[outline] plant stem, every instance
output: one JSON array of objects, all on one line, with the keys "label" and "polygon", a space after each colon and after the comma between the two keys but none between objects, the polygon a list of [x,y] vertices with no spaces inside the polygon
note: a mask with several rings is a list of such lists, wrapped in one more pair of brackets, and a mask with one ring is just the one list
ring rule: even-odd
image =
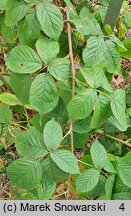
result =
[{"label": "plant stem", "polygon": [[[75,73],[75,69],[73,55],[72,41],[71,34],[71,26],[69,22],[67,22],[68,39],[69,51],[70,60],[71,64],[72,74],[72,97],[74,97],[75,93],[75,78],[76,80]],[[71,119],[70,124],[70,129],[71,145],[71,151],[74,155],[74,145],[73,130],[73,122]],[[67,201],[69,198],[70,187],[71,181],[71,175],[69,175],[68,184],[67,194],[66,199]],[[70,20],[68,8],[66,6],[66,12],[67,20]]]},{"label": "plant stem", "polygon": [[62,141],[72,132],[69,130],[62,139]]},{"label": "plant stem", "polygon": [[[92,168],[94,168],[94,166],[85,162],[84,162],[80,160],[78,160],[78,162]],[[108,177],[108,174],[104,173],[101,169],[100,171],[101,173],[107,177]]]},{"label": "plant stem", "polygon": [[115,141],[127,146],[127,147],[131,148],[131,144],[129,142],[121,140],[122,139],[117,138],[107,134],[100,130],[97,130],[96,133],[104,136]]},{"label": "plant stem", "polygon": [[28,123],[28,126],[30,126],[29,118],[26,108],[24,107],[25,114],[27,123]]},{"label": "plant stem", "polygon": [[97,89],[95,89],[96,91],[97,92],[104,95],[106,97],[110,100],[111,100],[111,96],[109,96],[105,93]]},{"label": "plant stem", "polygon": [[52,200],[53,200],[67,194],[67,191],[64,191],[64,192],[58,195],[54,196],[53,196]]},{"label": "plant stem", "polygon": [[0,79],[3,83],[7,89],[8,90],[10,90],[10,86],[2,75],[0,75]]},{"label": "plant stem", "polygon": [[94,166],[83,161],[79,160],[78,161],[78,162],[84,165],[94,168]]},{"label": "plant stem", "polygon": [[76,78],[75,81],[79,83],[85,87],[88,87],[88,85],[82,82]]},{"label": "plant stem", "polygon": [[15,123],[17,122],[11,122],[11,125],[14,126],[18,126],[20,128],[27,130],[27,128],[23,126],[20,126],[22,125]]}]

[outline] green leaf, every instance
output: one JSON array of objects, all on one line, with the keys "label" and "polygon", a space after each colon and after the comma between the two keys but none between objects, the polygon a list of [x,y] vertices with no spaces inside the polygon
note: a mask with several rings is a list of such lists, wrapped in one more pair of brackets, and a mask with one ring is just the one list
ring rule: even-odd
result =
[{"label": "green leaf", "polygon": [[38,189],[38,198],[41,200],[49,200],[53,195],[55,191],[57,184],[56,186],[56,182],[51,183],[49,182],[42,182],[44,183],[40,185]]},{"label": "green leaf", "polygon": [[121,158],[117,158],[118,169],[118,173],[120,177],[124,184],[128,186],[129,187],[131,187],[131,183],[130,179],[131,173],[131,152],[128,152],[125,156]]},{"label": "green leaf", "polygon": [[25,74],[32,73],[37,71],[42,68],[42,63],[39,57],[35,51],[31,48],[27,46],[23,45],[19,45],[21,46],[17,46],[10,51],[9,54],[8,59],[7,57],[6,63],[7,67],[14,72],[19,73]]},{"label": "green leaf", "polygon": [[131,193],[127,192],[121,192],[119,193],[114,193],[112,199],[115,200],[131,200]]},{"label": "green leaf", "polygon": [[[1,136],[2,129],[2,125],[0,123],[0,134]],[[0,144],[0,150],[3,148],[4,144]]]},{"label": "green leaf", "polygon": [[12,118],[11,112],[8,106],[0,106],[0,123],[8,123],[6,124],[10,123],[10,122]]},{"label": "green leaf", "polygon": [[77,31],[82,34],[84,35],[88,35],[88,36],[92,34],[94,35],[98,35],[100,32],[100,27],[98,23],[92,20],[75,19],[74,19],[72,21],[75,26]]},{"label": "green leaf", "polygon": [[56,41],[59,37],[62,31],[63,27],[63,19],[62,14],[58,7],[57,7],[51,3],[50,3],[45,0],[44,1],[39,3],[37,6],[37,16],[40,23],[45,34],[51,38],[56,39]]},{"label": "green leaf", "polygon": [[88,20],[92,20],[97,22],[95,17],[94,14],[91,13],[91,9],[90,6],[89,8],[87,4],[86,6],[84,5],[81,9],[79,15],[81,19]]},{"label": "green leaf", "polygon": [[109,4],[109,0],[99,0],[97,1],[101,3],[105,6],[108,6]]},{"label": "green leaf", "polygon": [[49,64],[51,60],[52,60],[57,57],[57,55],[59,52],[59,43],[56,41],[49,39],[42,37],[44,38],[40,38],[36,43],[36,47],[37,51],[39,54],[41,58],[44,62],[44,63]]},{"label": "green leaf", "polygon": [[27,5],[24,1],[18,0],[8,0],[6,6],[6,19],[5,21],[6,25],[12,25],[16,24],[25,16],[28,11],[29,8],[28,3]]},{"label": "green leaf", "polygon": [[106,49],[105,55],[106,63],[106,67],[108,72],[110,73],[119,74],[120,72],[121,65],[120,64],[120,54],[117,48],[116,49],[116,45],[110,40],[106,40],[105,43],[107,48]]},{"label": "green leaf", "polygon": [[68,59],[62,58],[57,58],[53,60],[49,63],[48,68],[49,71],[52,76],[54,76],[55,79],[60,80],[64,80],[68,78],[69,71],[70,67],[70,61]]},{"label": "green leaf", "polygon": [[66,107],[64,103],[60,97],[59,100],[59,101],[55,109],[54,109],[48,114],[50,119],[51,116],[51,118],[54,117],[56,121],[62,124],[63,126],[63,124],[67,124],[68,119],[68,115]]},{"label": "green leaf", "polygon": [[[128,9],[124,15],[124,17],[125,21],[129,28],[131,28],[131,24],[130,13],[130,4],[129,7],[129,11]],[[130,3],[130,2],[129,1],[129,3]]]},{"label": "green leaf", "polygon": [[40,34],[40,25],[38,20],[37,19],[36,14],[36,10],[32,8],[28,11],[28,12],[25,18],[19,23],[18,28],[18,36],[20,43],[24,45],[33,46],[38,38],[39,38]]},{"label": "green leaf", "polygon": [[127,112],[130,117],[131,117],[131,107],[127,109]]},{"label": "green leaf", "polygon": [[38,3],[42,0],[23,0],[27,3]]},{"label": "green leaf", "polygon": [[76,30],[80,33],[86,35],[98,35],[102,33],[99,25],[94,15],[95,14],[90,13],[87,7],[83,7],[80,12],[80,19],[79,19],[76,17],[72,18],[74,19],[72,20],[76,27]]},{"label": "green leaf", "polygon": [[88,170],[83,173],[77,178],[76,185],[77,189],[81,192],[82,192],[82,193],[91,191],[98,183],[100,175],[100,174],[99,170],[97,170],[93,168],[92,168]]},{"label": "green leaf", "polygon": [[7,26],[5,23],[5,16],[6,15],[2,14],[0,16],[0,31],[2,35],[2,37],[3,37],[5,42],[12,44],[16,43],[15,42],[16,36],[16,30],[14,26]]},{"label": "green leaf", "polygon": [[103,6],[99,6],[95,11],[95,16],[96,18],[100,24],[104,24],[105,19],[107,11],[107,7]]},{"label": "green leaf", "polygon": [[96,199],[98,196],[106,194],[105,193],[105,187],[106,177],[103,177],[105,176],[100,175],[98,183],[92,190],[88,192],[86,196],[87,196],[89,200],[94,199]]},{"label": "green leaf", "polygon": [[63,180],[67,179],[68,175],[57,166],[55,162],[53,162],[53,161],[50,157],[51,156],[47,157],[47,158],[43,160],[42,165],[43,175],[42,179],[43,183],[44,181],[55,182],[53,181],[57,182],[61,180]]},{"label": "green leaf", "polygon": [[54,120],[54,118],[51,119],[53,120],[48,121],[45,126],[44,131],[44,141],[47,148],[51,151],[53,151],[57,149],[60,144],[62,140],[63,135],[62,133],[62,129],[60,125]]},{"label": "green leaf", "polygon": [[42,133],[43,133],[43,128],[44,130],[45,125],[49,119],[47,116],[44,116],[38,113],[34,115],[33,116],[30,122],[36,129]]},{"label": "green leaf", "polygon": [[116,174],[117,172],[114,168],[114,167],[110,160],[109,159],[108,157],[106,163],[103,168],[103,169],[110,173],[112,173]]},{"label": "green leaf", "polygon": [[81,72],[85,79],[88,84],[93,88],[103,87],[106,90],[110,92],[112,92],[112,89],[105,75],[103,65],[97,65],[97,66],[89,68],[83,68],[82,67]]},{"label": "green leaf", "polygon": [[[108,123],[112,129],[111,130],[115,131],[115,129],[118,129],[120,131],[124,131],[125,130],[125,126],[123,127],[124,126],[120,123],[118,121],[115,117],[116,116],[112,116],[108,119]],[[109,131],[110,133],[110,130]]]},{"label": "green leaf", "polygon": [[83,119],[89,116],[91,113],[93,109],[95,103],[97,99],[97,94],[95,90],[90,88],[87,89],[87,90],[80,93],[74,96],[72,100],[68,103],[67,109],[69,113],[70,119],[76,120],[79,119]]},{"label": "green leaf", "polygon": [[[105,45],[104,39],[100,37],[93,36],[88,39],[87,44],[84,50],[83,51],[83,59],[84,63],[88,66],[86,67],[91,67],[98,64],[102,63],[105,59],[106,48]],[[99,52],[99,56],[98,54]]]},{"label": "green leaf", "polygon": [[[66,57],[69,53],[68,38],[68,33],[64,31],[61,33],[59,40],[60,50],[60,51],[58,55],[58,57]],[[73,47],[76,47],[76,37],[72,35],[72,39]]]},{"label": "green leaf", "polygon": [[31,190],[37,187],[41,180],[42,174],[42,169],[38,161],[25,159],[18,159],[9,165],[7,169],[7,174],[10,180],[10,183],[18,187],[22,187],[26,189]]},{"label": "green leaf", "polygon": [[112,36],[113,34],[113,32],[111,26],[108,24],[107,23],[104,27],[104,29],[109,36]]},{"label": "green leaf", "polygon": [[56,85],[53,79],[50,75],[46,74],[39,74],[34,80],[31,85],[30,94],[30,102],[33,108],[34,108],[42,114],[52,111],[56,106],[58,102],[58,96],[56,94],[57,92]]},{"label": "green leaf", "polygon": [[25,189],[21,189],[15,188],[16,189],[12,189],[13,195],[16,197],[13,199],[22,200],[37,200],[38,199],[36,195],[33,195],[35,194]]},{"label": "green leaf", "polygon": [[21,104],[29,104],[30,89],[31,85],[31,84],[34,78],[29,75],[25,74],[21,74],[13,73],[12,72],[10,80],[11,82],[11,87],[13,91],[16,95],[18,99],[23,103]]},{"label": "green leaf", "polygon": [[46,155],[48,152],[45,146],[43,139],[43,135],[34,127],[30,127],[30,129],[24,132],[17,132],[17,135],[15,140],[15,144],[17,152],[23,157],[28,158],[37,158],[41,156]]},{"label": "green leaf", "polygon": [[112,195],[115,178],[115,175],[113,175],[109,177],[108,178],[106,181],[105,186],[105,190],[107,199],[111,200],[112,199]]},{"label": "green leaf", "polygon": [[[82,134],[78,133],[73,133],[74,139],[74,146],[77,150],[77,148],[80,149],[85,149],[85,147],[89,138],[89,134],[87,132]],[[68,146],[70,146],[70,137],[69,135],[67,141],[68,139]],[[79,156],[79,153],[78,154]]]},{"label": "green leaf", "polygon": [[77,13],[74,6],[71,2],[70,0],[64,0],[64,2],[65,2],[67,6],[69,11],[69,15],[71,19],[74,18],[78,17]]},{"label": "green leaf", "polygon": [[125,131],[127,130],[127,123],[125,109],[126,109],[125,98],[125,91],[121,89],[118,89],[114,91],[114,94],[111,100],[111,107],[112,111],[118,122],[122,127],[124,132]]},{"label": "green leaf", "polygon": [[131,38],[128,38],[122,41],[122,42],[125,47],[126,47],[127,51],[126,52],[122,52],[121,55],[122,57],[127,58],[131,58]]},{"label": "green leaf", "polygon": [[121,179],[118,174],[117,174],[115,179],[113,191],[115,193],[126,192],[130,192],[131,194],[131,188],[125,185]]},{"label": "green leaf", "polygon": [[127,51],[127,50],[123,43],[122,43],[114,34],[111,38],[114,43],[118,46],[119,50],[119,51],[123,51],[123,52]]},{"label": "green leaf", "polygon": [[51,158],[56,164],[60,169],[67,173],[74,174],[78,174],[79,172],[78,162],[74,155],[70,152],[71,151],[60,149],[62,150],[57,150],[52,153],[50,153],[50,156]]},{"label": "green leaf", "polygon": [[6,6],[8,0],[1,0],[0,3],[0,10],[5,10]]},{"label": "green leaf", "polygon": [[101,169],[105,166],[107,159],[107,154],[106,150],[102,144],[97,140],[91,145],[91,147],[90,151],[93,162],[96,168]]},{"label": "green leaf", "polygon": [[[127,29],[125,25],[122,21],[121,19],[119,26],[118,38],[120,38],[120,39],[124,37],[125,37],[125,35],[127,31]],[[123,41],[122,42],[123,44]]]},{"label": "green leaf", "polygon": [[2,36],[4,39],[4,41],[10,44],[14,44],[15,42],[16,36],[16,32],[14,26],[10,26],[2,25],[1,32]]},{"label": "green leaf", "polygon": [[6,92],[5,92],[1,94],[0,95],[0,101],[5,104],[12,106],[18,105],[19,103],[19,101],[14,94]]},{"label": "green leaf", "polygon": [[86,133],[90,131],[90,129],[91,117],[90,116],[86,118],[81,120],[75,121],[73,125],[73,131],[80,134]]},{"label": "green leaf", "polygon": [[94,107],[94,111],[91,123],[91,129],[98,128],[99,128],[101,124],[107,121],[108,119],[112,114],[110,104],[110,100],[105,96],[101,94],[99,94],[98,99],[97,99]]}]

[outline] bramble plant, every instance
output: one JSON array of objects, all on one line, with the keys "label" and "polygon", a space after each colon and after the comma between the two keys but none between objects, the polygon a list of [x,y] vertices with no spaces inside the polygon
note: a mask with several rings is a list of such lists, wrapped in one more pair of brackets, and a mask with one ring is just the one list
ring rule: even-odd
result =
[{"label": "bramble plant", "polygon": [[[131,87],[129,82],[125,87],[118,86],[114,87],[111,79],[120,75],[129,80],[129,65],[122,65],[122,59],[128,60],[131,56],[131,39],[124,36],[131,26],[129,1],[100,0],[92,1],[77,0],[73,1],[67,0],[62,1],[42,0],[0,0],[0,19],[1,45],[0,50],[1,58],[0,89],[0,160],[4,160],[4,164],[0,169],[1,177],[6,172],[10,185],[10,199],[53,199],[65,197],[61,199],[131,199],[131,145],[130,141],[131,121]],[[57,194],[56,190],[62,182],[64,186],[63,191]],[[71,198],[71,191],[75,197]]]}]

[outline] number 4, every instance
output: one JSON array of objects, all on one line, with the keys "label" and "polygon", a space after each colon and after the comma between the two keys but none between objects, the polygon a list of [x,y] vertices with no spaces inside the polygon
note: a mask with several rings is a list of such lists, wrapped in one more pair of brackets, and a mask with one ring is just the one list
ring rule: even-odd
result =
[{"label": "number 4", "polygon": [[124,203],[122,203],[119,208],[120,210],[124,211],[125,210]]}]

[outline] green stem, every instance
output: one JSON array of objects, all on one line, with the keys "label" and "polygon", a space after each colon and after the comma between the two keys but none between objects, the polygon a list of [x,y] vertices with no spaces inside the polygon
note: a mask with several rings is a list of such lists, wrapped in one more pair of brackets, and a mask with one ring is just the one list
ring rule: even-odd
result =
[{"label": "green stem", "polygon": [[62,141],[72,132],[69,130],[62,139]]},{"label": "green stem", "polygon": [[104,95],[106,97],[110,100],[111,100],[111,97],[109,96],[105,93],[97,89],[95,89],[96,91],[97,92]]},{"label": "green stem", "polygon": [[117,138],[107,134],[100,130],[97,130],[96,133],[106,137],[115,141],[122,144],[127,146],[127,147],[131,148],[131,144],[129,142],[121,140],[122,139]]},{"label": "green stem", "polygon": [[28,126],[30,126],[29,118],[26,108],[24,107],[25,114],[27,122],[28,122]]},{"label": "green stem", "polygon": [[75,77],[75,81],[79,83],[85,87],[88,87],[88,85],[82,82],[76,78]]},{"label": "green stem", "polygon": [[84,165],[88,166],[92,168],[94,168],[94,166],[83,161],[79,160],[78,161],[78,162]]},{"label": "green stem", "polygon": [[[85,162],[84,162],[80,160],[78,160],[78,162],[89,167],[94,168],[94,166]],[[101,173],[107,177],[109,176],[101,170],[100,171]]]}]

